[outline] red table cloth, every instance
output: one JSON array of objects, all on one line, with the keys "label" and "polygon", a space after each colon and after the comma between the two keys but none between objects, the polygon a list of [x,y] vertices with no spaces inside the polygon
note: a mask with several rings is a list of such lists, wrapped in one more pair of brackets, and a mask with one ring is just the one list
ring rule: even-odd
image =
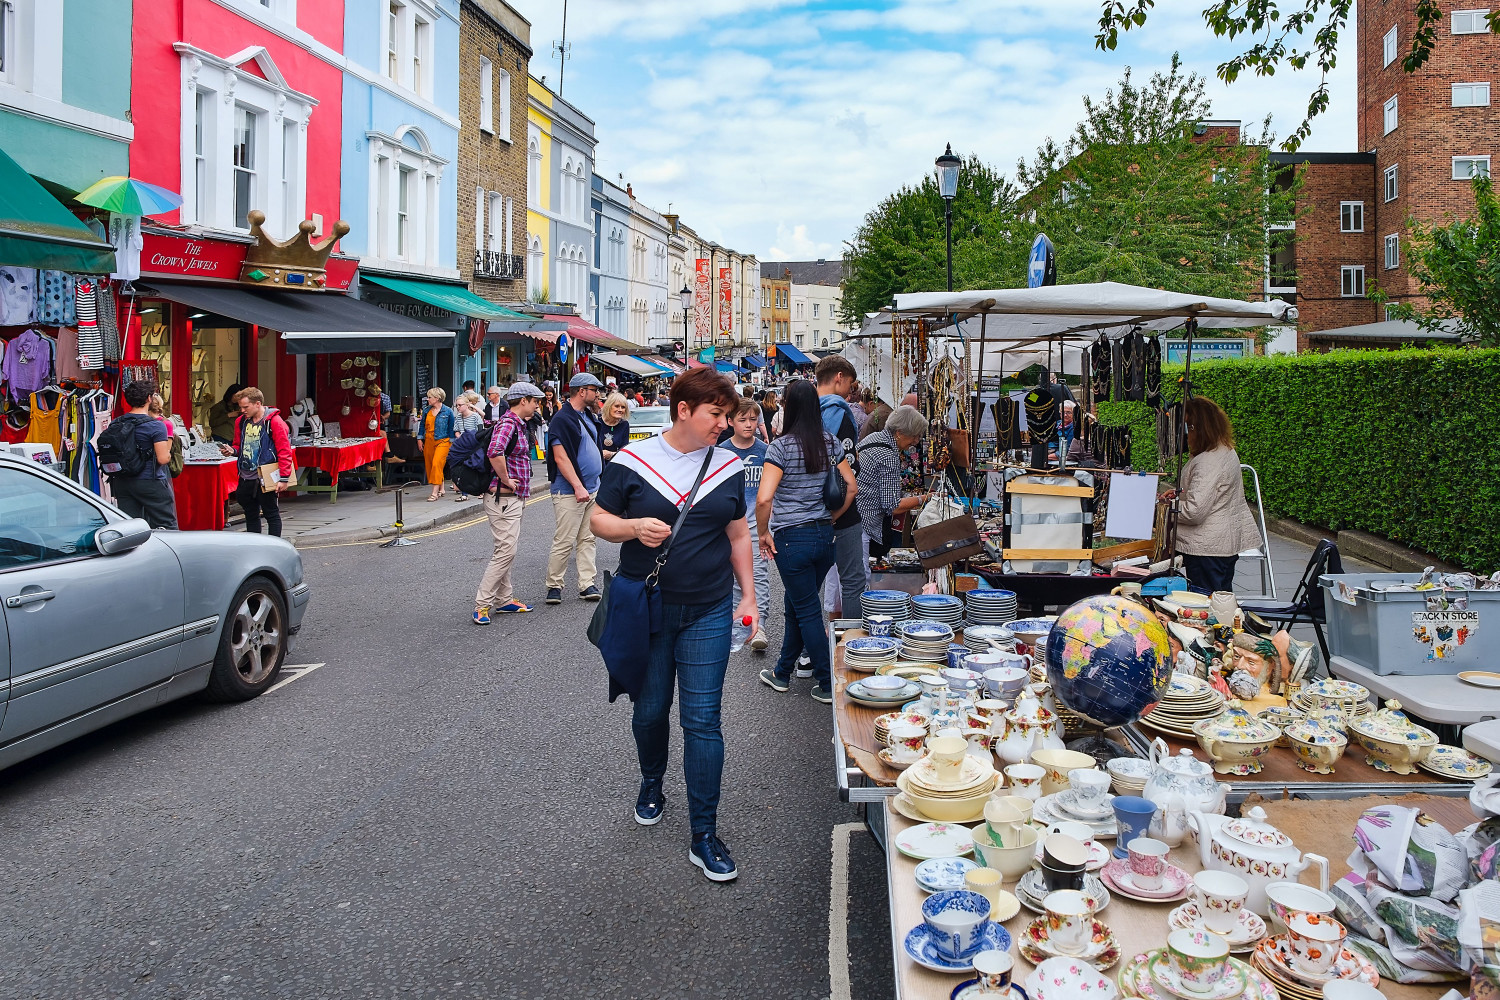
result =
[{"label": "red table cloth", "polygon": [[355,469],[383,459],[385,447],[385,438],[375,438],[363,443],[337,446],[308,445],[295,447],[296,464],[300,468],[315,468],[325,471],[336,479],[339,473]]},{"label": "red table cloth", "polygon": [[238,487],[239,479],[237,461],[231,457],[216,463],[186,463],[180,475],[172,481],[177,510],[179,529],[184,530],[223,530],[226,525],[226,502]]}]

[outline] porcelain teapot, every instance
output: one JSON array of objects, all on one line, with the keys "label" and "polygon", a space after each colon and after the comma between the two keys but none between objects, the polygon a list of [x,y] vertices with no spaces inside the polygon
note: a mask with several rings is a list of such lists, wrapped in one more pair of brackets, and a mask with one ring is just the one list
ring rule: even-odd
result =
[{"label": "porcelain teapot", "polygon": [[1153,741],[1149,759],[1154,769],[1140,795],[1158,806],[1149,826],[1149,836],[1173,846],[1179,845],[1186,834],[1191,811],[1219,814],[1224,811],[1228,785],[1217,781],[1211,765],[1195,757],[1190,749],[1183,749],[1174,757],[1163,739],[1158,738]]},{"label": "porcelain teapot", "polygon": [[1289,880],[1295,881],[1307,867],[1316,864],[1320,872],[1319,889],[1326,892],[1328,887],[1328,863],[1326,858],[1312,853],[1302,854],[1295,846],[1291,838],[1266,821],[1265,809],[1255,805],[1243,817],[1231,818],[1194,811],[1189,814],[1198,838],[1201,862],[1205,870],[1217,870],[1239,875],[1251,888],[1244,906],[1263,916],[1269,916],[1266,887],[1272,883]]},{"label": "porcelain teapot", "polygon": [[992,747],[996,755],[1009,764],[1027,762],[1033,750],[1046,748],[1052,744],[1046,742],[1049,733],[1061,743],[1057,732],[1059,721],[1056,715],[1042,705],[1030,688],[1022,690],[1013,709],[1004,715],[1006,726],[1004,737],[993,741]]}]

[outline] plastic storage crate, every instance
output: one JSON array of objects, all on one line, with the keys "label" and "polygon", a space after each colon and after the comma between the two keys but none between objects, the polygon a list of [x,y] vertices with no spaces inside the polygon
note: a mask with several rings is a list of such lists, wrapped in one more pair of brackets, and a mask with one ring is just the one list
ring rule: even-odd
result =
[{"label": "plastic storage crate", "polygon": [[[1450,591],[1438,590],[1385,593],[1370,589],[1372,583],[1383,586],[1418,582],[1420,573],[1355,573],[1322,575],[1318,583],[1324,590],[1328,641],[1332,655],[1346,657],[1379,674],[1420,675],[1451,674],[1467,669],[1494,666],[1496,643],[1500,638],[1500,591]],[[1334,595],[1352,596],[1352,605]]]}]

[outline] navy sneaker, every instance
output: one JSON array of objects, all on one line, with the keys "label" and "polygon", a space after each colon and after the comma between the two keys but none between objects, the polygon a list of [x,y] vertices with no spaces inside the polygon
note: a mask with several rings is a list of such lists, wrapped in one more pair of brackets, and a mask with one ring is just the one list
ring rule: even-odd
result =
[{"label": "navy sneaker", "polygon": [[562,603],[562,597],[560,588],[548,588],[544,602],[549,605],[557,605]]},{"label": "navy sneaker", "polygon": [[736,866],[725,845],[715,834],[706,833],[693,835],[689,856],[690,861],[702,870],[707,879],[723,882],[735,879],[738,874]]},{"label": "navy sneaker", "polygon": [[831,704],[833,700],[831,692],[820,685],[815,684],[811,691],[811,695],[812,699],[824,704]]},{"label": "navy sneaker", "polygon": [[759,680],[777,692],[784,693],[789,690],[789,681],[779,678],[772,669],[762,669],[759,673]]},{"label": "navy sneaker", "polygon": [[661,779],[651,779],[643,778],[637,800],[634,816],[636,823],[645,826],[654,825],[661,820],[664,812],[665,800]]},{"label": "navy sneaker", "polygon": [[580,599],[590,602],[596,602],[600,600],[602,595],[597,586],[592,585],[582,590],[579,595]]}]

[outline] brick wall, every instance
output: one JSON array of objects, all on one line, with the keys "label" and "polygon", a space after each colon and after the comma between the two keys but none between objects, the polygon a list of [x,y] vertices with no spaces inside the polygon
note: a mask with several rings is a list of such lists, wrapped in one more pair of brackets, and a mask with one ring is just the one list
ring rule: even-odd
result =
[{"label": "brick wall", "polygon": [[[459,157],[456,166],[458,201],[458,262],[461,273],[477,296],[500,302],[521,302],[527,298],[524,273],[512,280],[475,275],[476,223],[476,188],[501,195],[497,227],[502,234],[498,250],[504,252],[504,198],[512,199],[510,254],[526,258],[526,202],[527,66],[530,54],[480,6],[465,0],[461,7],[460,62],[460,114]],[[494,133],[481,130],[480,56],[490,59]],[[509,74],[509,122],[503,121],[502,71]],[[489,200],[486,196],[484,244],[488,247],[491,222]]]},{"label": "brick wall", "polygon": [[[1376,322],[1376,304],[1364,298],[1345,298],[1342,293],[1342,267],[1364,266],[1367,286],[1377,276],[1372,192],[1375,188],[1375,166],[1370,163],[1338,163],[1304,162],[1297,167],[1302,184],[1299,195],[1295,257],[1299,319],[1299,351],[1307,348],[1306,332]],[[1362,202],[1364,217],[1364,232],[1341,232],[1343,202]]]}]

